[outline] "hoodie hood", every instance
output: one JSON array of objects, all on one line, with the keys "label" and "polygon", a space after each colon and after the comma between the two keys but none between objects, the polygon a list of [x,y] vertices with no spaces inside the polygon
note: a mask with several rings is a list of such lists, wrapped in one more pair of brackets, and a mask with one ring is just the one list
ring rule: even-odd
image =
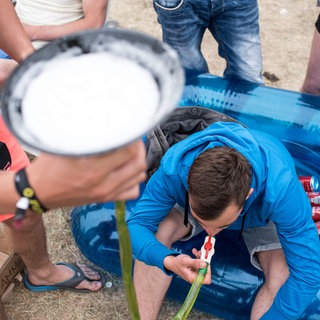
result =
[{"label": "hoodie hood", "polygon": [[246,202],[245,207],[247,208],[251,203],[250,199],[254,199],[261,189],[266,175],[263,157],[258,144],[248,129],[237,123],[221,122],[216,122],[205,129],[192,135],[170,148],[165,155],[162,164],[165,168],[166,173],[170,175],[178,173],[180,180],[188,191],[187,179],[190,167],[196,158],[203,152],[208,149],[220,146],[227,146],[233,148],[242,154],[250,163],[252,167],[252,180],[251,187],[255,190]]}]

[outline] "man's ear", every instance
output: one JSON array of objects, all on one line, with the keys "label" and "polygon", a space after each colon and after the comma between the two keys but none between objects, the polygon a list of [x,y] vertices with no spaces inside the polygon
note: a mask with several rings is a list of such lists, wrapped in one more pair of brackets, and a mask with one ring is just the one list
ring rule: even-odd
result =
[{"label": "man's ear", "polygon": [[255,190],[252,188],[251,187],[247,195],[246,200],[248,199],[253,192]]}]

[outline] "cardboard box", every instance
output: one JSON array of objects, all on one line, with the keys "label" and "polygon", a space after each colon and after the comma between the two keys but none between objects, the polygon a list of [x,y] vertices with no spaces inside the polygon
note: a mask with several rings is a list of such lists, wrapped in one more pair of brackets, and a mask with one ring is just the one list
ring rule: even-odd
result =
[{"label": "cardboard box", "polygon": [[0,302],[0,319],[3,320],[8,320],[8,318],[4,310],[3,304]]}]

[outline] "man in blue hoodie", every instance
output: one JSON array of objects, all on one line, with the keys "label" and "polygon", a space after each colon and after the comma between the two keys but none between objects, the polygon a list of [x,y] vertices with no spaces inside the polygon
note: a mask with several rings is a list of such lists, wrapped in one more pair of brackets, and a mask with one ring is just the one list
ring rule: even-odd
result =
[{"label": "man in blue hoodie", "polygon": [[[200,267],[204,267],[205,262],[171,250],[171,246],[175,241],[193,236],[203,229],[212,237],[225,228],[241,230],[250,254],[252,264],[264,272],[265,280],[256,297],[251,312],[251,320],[260,319],[298,319],[320,289],[320,278],[314,275],[320,274],[320,243],[312,216],[310,203],[296,174],[293,159],[281,143],[273,137],[264,133],[244,128],[241,124],[228,122],[216,122],[205,129],[192,135],[170,148],[162,158],[160,166],[150,179],[145,190],[128,220],[135,262],[134,277],[141,319],[156,320],[173,272],[192,284]],[[185,226],[181,208],[189,206],[189,223]],[[211,282],[210,270],[204,281],[205,285]],[[193,252],[198,259],[200,253],[194,249]]]}]

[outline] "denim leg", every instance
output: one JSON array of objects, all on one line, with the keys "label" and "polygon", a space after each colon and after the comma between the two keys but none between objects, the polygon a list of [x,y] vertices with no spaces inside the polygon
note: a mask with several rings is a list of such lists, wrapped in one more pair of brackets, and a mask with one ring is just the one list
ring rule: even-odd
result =
[{"label": "denim leg", "polygon": [[259,12],[257,0],[212,0],[212,15],[209,29],[212,34],[218,43],[220,56],[226,59],[226,68],[224,72],[224,76],[230,78],[241,79],[257,83],[263,83],[262,74],[262,59],[259,28]]},{"label": "denim leg", "polygon": [[153,0],[154,7],[158,17],[158,20],[162,27],[163,41],[171,46],[178,54],[182,65],[185,69],[187,78],[198,73],[204,73],[208,72],[208,68],[207,63],[201,52],[201,44],[204,33],[210,21],[210,0]]}]

